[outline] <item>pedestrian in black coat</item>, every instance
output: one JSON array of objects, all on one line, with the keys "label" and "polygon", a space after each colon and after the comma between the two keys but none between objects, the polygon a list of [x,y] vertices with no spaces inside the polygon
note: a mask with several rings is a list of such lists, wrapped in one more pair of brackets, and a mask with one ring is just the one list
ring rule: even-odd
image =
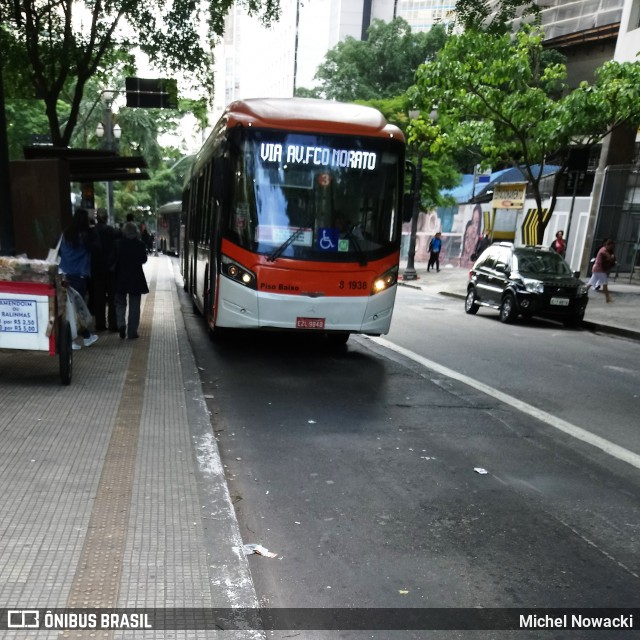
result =
[{"label": "pedestrian in black coat", "polygon": [[[140,307],[142,294],[147,294],[149,291],[142,265],[147,261],[147,253],[145,245],[138,237],[138,231],[134,223],[128,222],[124,225],[122,232],[122,238],[116,242],[110,263],[112,267],[113,277],[113,288],[116,307],[116,317],[120,338],[138,339],[138,331],[140,319]],[[127,309],[127,298],[128,300],[128,318],[126,313]]]},{"label": "pedestrian in black coat", "polygon": [[119,235],[115,228],[108,224],[108,214],[104,208],[98,208],[96,215],[97,224],[94,228],[99,240],[99,250],[92,254],[91,281],[91,306],[95,320],[96,331],[103,331],[107,329],[107,319],[109,331],[117,331],[117,326],[114,296],[112,288],[112,279],[108,267],[108,261],[113,252],[115,242]]}]

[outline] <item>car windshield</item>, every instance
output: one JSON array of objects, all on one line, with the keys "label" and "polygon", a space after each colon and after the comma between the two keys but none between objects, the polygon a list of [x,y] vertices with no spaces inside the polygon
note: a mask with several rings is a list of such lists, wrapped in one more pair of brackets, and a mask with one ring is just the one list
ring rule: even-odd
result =
[{"label": "car windshield", "polygon": [[572,274],[570,267],[560,255],[545,249],[535,250],[528,249],[526,250],[516,250],[514,255],[517,269],[520,273],[535,276],[547,275],[562,276],[571,276]]},{"label": "car windshield", "polygon": [[402,161],[402,146],[394,140],[253,130],[243,134],[235,163],[232,211],[225,234],[231,241],[275,259],[280,256],[311,260],[363,261],[387,254],[398,247],[400,226],[398,207]]}]

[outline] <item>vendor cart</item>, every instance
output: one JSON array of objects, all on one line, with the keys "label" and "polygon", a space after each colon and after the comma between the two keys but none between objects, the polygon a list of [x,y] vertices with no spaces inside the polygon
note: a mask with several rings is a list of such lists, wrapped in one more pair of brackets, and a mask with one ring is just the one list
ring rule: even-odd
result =
[{"label": "vendor cart", "polygon": [[73,356],[72,341],[72,327],[73,319],[68,317],[67,293],[59,274],[57,264],[39,260],[32,260],[25,258],[11,258],[1,257],[0,262],[0,349],[33,350],[47,352],[51,356],[58,355],[60,378],[63,385],[69,385],[71,381]]}]

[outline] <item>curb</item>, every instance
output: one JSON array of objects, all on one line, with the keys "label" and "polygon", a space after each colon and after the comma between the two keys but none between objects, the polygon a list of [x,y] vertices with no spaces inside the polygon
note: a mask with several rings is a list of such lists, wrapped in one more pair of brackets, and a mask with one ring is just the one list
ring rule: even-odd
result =
[{"label": "curb", "polygon": [[439,291],[438,294],[443,296],[448,297],[464,300],[467,296],[463,293],[459,293],[446,291]]},{"label": "curb", "polygon": [[602,333],[628,339],[638,341],[640,341],[640,332],[633,330],[615,326],[602,324],[595,322],[583,320],[581,326],[595,333]]},{"label": "curb", "polygon": [[410,284],[406,282],[398,281],[397,284],[399,285],[418,290],[422,290],[422,286],[413,284]]}]

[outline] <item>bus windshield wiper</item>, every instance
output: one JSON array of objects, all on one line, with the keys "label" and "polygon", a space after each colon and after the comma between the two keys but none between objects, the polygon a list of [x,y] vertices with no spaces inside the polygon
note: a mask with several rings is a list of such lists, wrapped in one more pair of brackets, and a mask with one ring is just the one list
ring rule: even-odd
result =
[{"label": "bus windshield wiper", "polygon": [[301,232],[302,232],[310,226],[315,218],[315,215],[308,223],[301,227],[297,229],[279,246],[271,252],[267,258],[269,262],[273,262],[297,239]]},{"label": "bus windshield wiper", "polygon": [[368,262],[365,256],[365,254],[360,245],[353,232],[356,227],[353,227],[346,235],[345,233],[345,238],[350,239],[353,244],[358,261],[360,266],[367,266]]}]

